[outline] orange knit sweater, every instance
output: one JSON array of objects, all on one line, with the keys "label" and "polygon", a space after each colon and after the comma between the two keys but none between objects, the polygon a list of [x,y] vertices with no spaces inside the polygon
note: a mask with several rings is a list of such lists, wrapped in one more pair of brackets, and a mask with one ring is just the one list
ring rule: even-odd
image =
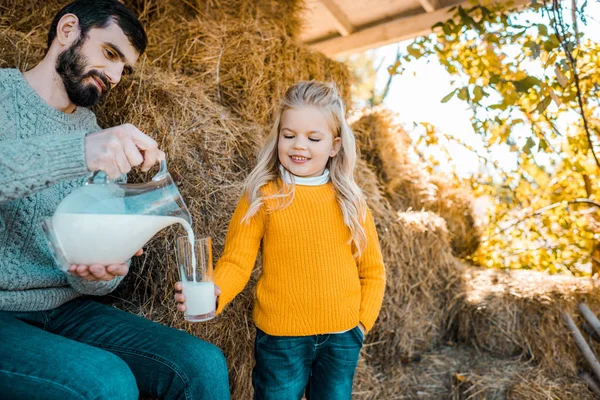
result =
[{"label": "orange knit sweater", "polygon": [[250,205],[244,196],[235,211],[230,223],[223,254],[216,266],[214,279],[222,292],[219,299],[217,314],[244,288],[250,278],[262,240],[262,271],[257,283],[253,318],[256,325],[266,333],[279,336],[303,336],[347,330],[357,326],[360,321],[368,331],[372,328],[380,310],[385,288],[385,270],[373,218],[369,210],[364,225],[368,241],[367,246],[358,262],[354,259],[352,245],[347,243],[350,237],[350,231],[344,223],[343,216],[335,196],[335,189],[331,183],[318,186],[306,186],[296,185],[293,202],[286,208],[267,213],[263,207],[248,223],[241,222]]}]

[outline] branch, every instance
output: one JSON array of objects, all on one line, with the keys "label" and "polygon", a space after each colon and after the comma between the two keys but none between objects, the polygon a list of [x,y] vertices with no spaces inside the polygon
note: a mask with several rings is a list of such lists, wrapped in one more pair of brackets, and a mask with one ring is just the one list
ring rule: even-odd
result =
[{"label": "branch", "polygon": [[[502,233],[524,221],[528,219],[542,214],[550,210],[558,207],[564,203],[562,202],[557,202],[541,208],[526,215],[490,236],[492,237]],[[576,198],[578,199],[571,200],[567,202],[567,205],[584,203],[585,204],[589,204],[594,206],[600,208],[600,203],[594,201],[589,199],[581,198]]]},{"label": "branch", "polygon": [[[563,19],[562,18],[562,12],[560,8],[559,0],[552,0],[552,6],[551,10],[554,16],[551,21],[556,36],[567,57],[574,80],[576,91],[576,95],[581,114],[582,119],[589,147],[591,151],[597,166],[600,170],[600,162],[595,152],[590,130],[587,119],[585,115],[585,109],[583,101],[583,96],[581,90],[576,60],[566,42],[566,33]],[[577,30],[575,34],[577,43],[578,43]]]}]

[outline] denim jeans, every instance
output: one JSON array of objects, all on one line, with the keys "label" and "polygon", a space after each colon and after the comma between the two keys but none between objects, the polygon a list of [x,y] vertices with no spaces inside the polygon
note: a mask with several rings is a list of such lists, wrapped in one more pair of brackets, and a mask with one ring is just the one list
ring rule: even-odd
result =
[{"label": "denim jeans", "polygon": [[269,335],[257,328],[255,344],[255,365],[253,373],[254,398],[261,400],[300,400],[304,394],[308,400],[344,400],[351,399],[353,377],[364,337],[359,327],[344,333],[289,337]]},{"label": "denim jeans", "polygon": [[182,331],[165,326],[85,298],[79,298],[52,310],[36,312],[10,312],[0,311],[0,391],[2,399],[35,399],[64,400],[68,399],[137,400],[139,395],[162,399],[229,399],[228,371],[224,356],[218,348]]}]

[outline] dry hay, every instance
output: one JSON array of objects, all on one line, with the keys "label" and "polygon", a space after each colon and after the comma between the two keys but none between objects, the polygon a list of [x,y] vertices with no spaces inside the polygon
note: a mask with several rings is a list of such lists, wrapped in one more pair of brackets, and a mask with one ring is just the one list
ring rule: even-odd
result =
[{"label": "dry hay", "polygon": [[583,380],[573,376],[548,377],[542,369],[536,369],[520,376],[507,392],[507,399],[512,400],[592,400],[599,399],[596,395],[588,389],[587,385]]},{"label": "dry hay", "polygon": [[355,394],[365,393],[369,390],[378,395],[374,396],[365,395],[364,399],[384,399],[388,400],[413,399],[433,400],[446,399],[458,400],[493,399],[505,399],[507,393],[513,385],[521,379],[521,375],[530,372],[533,367],[513,359],[495,358],[488,354],[481,354],[471,348],[453,345],[445,345],[423,354],[421,358],[407,365],[400,365],[393,368],[385,375],[374,375],[370,381],[362,381],[355,388]]},{"label": "dry hay", "polygon": [[352,399],[368,400],[375,399],[381,399],[383,387],[382,386],[383,376],[381,373],[377,373],[373,367],[367,362],[368,355],[366,355],[366,347],[363,347],[361,356],[359,359],[355,373],[353,383]]},{"label": "dry hay", "polygon": [[445,345],[423,354],[420,359],[407,365],[396,366],[385,374],[375,374],[367,369],[367,365],[359,363],[353,396],[362,399],[373,399],[400,400],[408,399],[431,400],[447,399],[454,400],[546,400],[596,399],[594,395],[587,387],[584,381],[576,376],[568,374],[554,376],[542,368],[531,363],[522,362],[517,358],[507,358],[497,357],[485,352],[479,352],[472,348],[453,344]]},{"label": "dry hay", "polygon": [[415,210],[427,210],[438,214],[446,220],[451,237],[451,245],[455,256],[466,257],[474,253],[479,244],[481,235],[474,212],[473,197],[462,188],[450,185],[445,178],[428,174],[425,167],[419,162],[411,151],[411,139],[402,127],[393,121],[394,114],[382,107],[363,111],[354,116],[355,122],[351,125],[357,137],[362,156],[377,173],[378,178],[383,186],[392,206],[398,211]]},{"label": "dry hay", "polygon": [[458,257],[465,258],[475,253],[481,241],[482,234],[479,223],[475,214],[473,196],[467,191],[459,186],[453,185],[445,178],[438,176],[431,176],[431,182],[437,187],[435,199],[429,206],[432,210],[444,218],[447,222],[449,231],[451,232],[451,246],[455,255]]},{"label": "dry hay", "polygon": [[463,305],[459,313],[458,322],[458,336],[460,340],[481,349],[500,356],[519,356],[523,359],[532,361],[551,373],[576,375],[581,365],[581,357],[568,331],[564,325],[561,315],[564,310],[570,312],[576,322],[582,321],[576,308],[579,301],[584,301],[593,310],[600,311],[600,301],[595,288],[596,282],[586,278],[578,278],[562,275],[550,275],[540,272],[520,270],[516,271],[504,271],[470,268],[465,273],[466,291]]},{"label": "dry hay", "polygon": [[435,201],[436,186],[430,182],[429,176],[422,165],[418,165],[410,153],[411,139],[401,126],[393,122],[394,113],[384,108],[379,107],[369,110],[365,110],[354,116],[355,122],[352,123],[352,128],[356,136],[361,155],[376,173],[387,194],[394,209],[399,211],[418,210]]},{"label": "dry hay", "polygon": [[367,337],[367,345],[370,364],[382,370],[417,359],[424,352],[434,347],[447,335],[451,325],[457,298],[461,290],[461,267],[452,255],[445,221],[435,214],[428,212],[416,212],[396,213],[384,193],[376,174],[363,159],[358,161],[355,178],[365,193],[376,224],[386,269],[386,289],[381,312],[372,332]]},{"label": "dry hay", "polygon": [[385,370],[393,366],[416,359],[425,351],[434,347],[447,333],[453,314],[454,300],[460,290],[459,267],[451,253],[445,220],[430,212],[407,212],[398,214],[396,223],[378,227],[382,249],[387,270],[387,284],[384,302],[378,321],[369,337],[368,342],[372,344],[368,351],[372,358],[373,364]]},{"label": "dry hay", "polygon": [[32,68],[36,62],[40,60],[43,55],[42,46],[35,44],[35,39],[23,33],[15,31],[9,28],[5,29],[0,28],[0,68],[19,68],[23,70]]},{"label": "dry hay", "polygon": [[349,73],[343,65],[307,48],[298,45],[295,38],[298,34],[300,17],[298,17],[304,2],[296,0],[280,1],[264,0],[256,1],[231,0],[227,1],[197,1],[193,8],[188,3],[178,2],[150,3],[145,5],[141,13],[146,23],[150,40],[147,55],[153,64],[165,70],[173,70],[202,81],[205,91],[214,100],[228,107],[249,121],[265,124],[270,121],[278,99],[290,85],[300,80],[312,79],[336,82],[345,99],[349,102]]}]

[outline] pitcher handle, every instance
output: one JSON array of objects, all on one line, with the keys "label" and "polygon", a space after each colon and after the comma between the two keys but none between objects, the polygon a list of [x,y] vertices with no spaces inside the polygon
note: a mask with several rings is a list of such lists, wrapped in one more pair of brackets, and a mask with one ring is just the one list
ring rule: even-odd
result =
[{"label": "pitcher handle", "polygon": [[87,184],[93,184],[100,183],[107,184],[111,181],[110,180],[108,176],[104,171],[100,170],[92,173],[92,174],[89,179],[88,177]]},{"label": "pitcher handle", "polygon": [[157,174],[153,176],[152,181],[158,181],[163,179],[167,176],[168,176],[167,164],[165,159],[163,159],[162,161],[161,159],[159,166],[159,170]]},{"label": "pitcher handle", "polygon": [[[88,184],[97,183],[102,183],[107,184],[111,182],[107,174],[104,171],[100,170],[92,173],[91,177],[87,181]],[[159,165],[159,170],[156,175],[153,176],[152,181],[159,181],[163,179],[169,175],[167,168],[166,160],[162,159]]]}]

